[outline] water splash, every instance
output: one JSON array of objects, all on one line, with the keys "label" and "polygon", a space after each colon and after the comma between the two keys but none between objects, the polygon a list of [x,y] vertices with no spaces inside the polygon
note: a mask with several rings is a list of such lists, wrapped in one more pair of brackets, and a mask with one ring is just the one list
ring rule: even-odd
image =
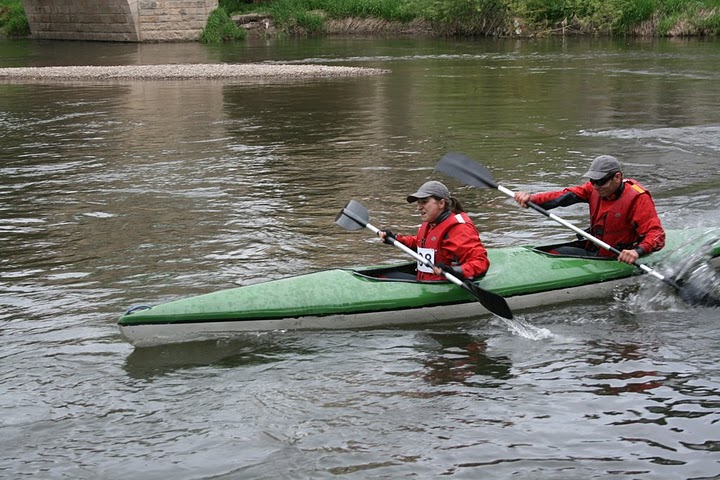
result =
[{"label": "water splash", "polygon": [[522,316],[515,316],[514,320],[510,320],[498,317],[505,323],[511,333],[530,340],[541,340],[553,337],[555,335],[547,329],[534,326]]},{"label": "water splash", "polygon": [[669,292],[668,287],[664,284],[649,279],[645,281],[646,285],[635,294],[629,296],[627,300],[627,306],[633,311],[681,310],[690,305],[697,305],[715,307],[720,306],[720,276],[716,266],[711,263],[712,252],[720,239],[714,235],[708,240],[709,231],[705,234],[694,238],[672,253],[663,263],[663,275],[674,280],[680,286],[679,297],[674,292]]},{"label": "water splash", "polygon": [[693,264],[691,269],[680,278],[678,276],[678,282],[682,287],[682,297],[687,303],[715,307],[720,307],[720,278],[716,269],[707,261]]},{"label": "water splash", "polygon": [[720,279],[716,267],[711,264],[712,252],[715,246],[720,240],[717,236],[712,236],[709,240],[707,234],[698,237],[689,243],[692,248],[694,243],[700,245],[691,250],[683,248],[673,253],[668,260],[669,265],[673,266],[672,278],[682,287],[680,293],[683,300],[692,305],[720,306]]}]

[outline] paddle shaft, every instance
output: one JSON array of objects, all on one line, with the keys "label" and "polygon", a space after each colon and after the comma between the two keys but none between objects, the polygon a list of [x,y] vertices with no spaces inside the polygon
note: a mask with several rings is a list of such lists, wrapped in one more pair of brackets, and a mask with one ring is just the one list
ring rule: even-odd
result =
[{"label": "paddle shaft", "polygon": [[[427,259],[423,257],[415,251],[393,238],[392,239],[392,244],[414,258],[419,262],[430,268],[435,268],[435,265]],[[374,226],[347,209],[345,209],[342,213],[359,224],[370,230],[377,235],[381,231]],[[446,271],[443,271],[444,276],[450,281],[456,285],[468,289],[464,282]]]},{"label": "paddle shaft", "polygon": [[[527,201],[527,206],[549,218],[572,230],[600,247],[605,249],[619,256],[621,252],[617,249],[597,238],[587,232],[568,222],[554,214],[549,212],[533,202]],[[633,263],[633,265],[649,274],[654,276],[664,282],[669,283],[665,276],[644,264]],[[516,196],[512,190],[497,184],[496,189],[512,198]]]}]

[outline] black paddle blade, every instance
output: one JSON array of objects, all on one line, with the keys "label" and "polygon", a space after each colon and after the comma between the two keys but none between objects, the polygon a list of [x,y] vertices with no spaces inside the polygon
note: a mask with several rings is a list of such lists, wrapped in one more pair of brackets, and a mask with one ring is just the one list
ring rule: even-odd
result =
[{"label": "black paddle blade", "polygon": [[480,303],[489,311],[494,314],[506,319],[513,319],[513,314],[505,299],[499,295],[481,288],[469,281],[463,281],[463,287],[473,294]]},{"label": "black paddle blade", "polygon": [[676,289],[679,296],[686,304],[693,306],[716,307],[720,307],[720,277],[718,270],[708,261],[701,261],[685,268],[677,273],[683,278],[666,278],[666,283],[668,283]]},{"label": "black paddle blade", "polygon": [[663,277],[662,281],[674,289],[676,294],[689,306],[695,306],[716,307],[720,306],[720,260],[716,254],[716,244],[720,243],[720,238],[713,236],[709,238],[703,236],[697,238],[699,246],[694,245],[690,242],[686,243],[686,248],[677,251],[665,262],[671,266],[672,276]]},{"label": "black paddle blade", "polygon": [[442,157],[436,165],[435,170],[455,178],[461,182],[477,188],[492,188],[497,189],[498,187],[494,180],[492,175],[488,169],[471,158],[461,153],[453,152],[449,152]]},{"label": "black paddle blade", "polygon": [[679,291],[678,294],[685,303],[691,306],[716,307],[720,307],[720,298],[717,293],[707,291],[706,289],[690,286]]},{"label": "black paddle blade", "polygon": [[367,209],[360,203],[354,200],[350,200],[347,204],[338,214],[335,219],[335,223],[341,227],[348,230],[357,230],[365,228],[369,221],[369,214]]}]

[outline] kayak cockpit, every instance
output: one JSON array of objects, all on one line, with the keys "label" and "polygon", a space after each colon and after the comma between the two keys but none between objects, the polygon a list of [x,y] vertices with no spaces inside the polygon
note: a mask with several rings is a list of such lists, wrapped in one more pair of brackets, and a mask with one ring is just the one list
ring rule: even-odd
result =
[{"label": "kayak cockpit", "polygon": [[376,280],[395,282],[404,282],[421,283],[416,280],[416,262],[411,262],[399,264],[367,268],[352,269],[352,273],[358,276],[369,278]]},{"label": "kayak cockpit", "polygon": [[599,257],[595,255],[578,255],[558,252],[557,250],[563,247],[571,247],[581,249],[583,250],[587,248],[587,241],[581,240],[576,241],[566,242],[554,244],[536,246],[532,247],[532,251],[538,253],[555,257],[572,258],[578,258],[596,260],[616,260],[615,257]]},{"label": "kayak cockpit", "polygon": [[[416,262],[405,262],[407,263],[380,266],[353,268],[349,270],[355,275],[376,280],[394,282],[431,283],[441,283],[445,281],[436,282],[416,281]],[[523,247],[532,252],[544,256],[560,258],[571,258],[603,261],[614,260],[612,257],[602,257],[582,255],[575,255],[561,254],[554,251],[559,247],[566,246],[574,246],[579,247],[585,244],[581,241],[569,242],[546,245],[536,246],[529,248]]]}]

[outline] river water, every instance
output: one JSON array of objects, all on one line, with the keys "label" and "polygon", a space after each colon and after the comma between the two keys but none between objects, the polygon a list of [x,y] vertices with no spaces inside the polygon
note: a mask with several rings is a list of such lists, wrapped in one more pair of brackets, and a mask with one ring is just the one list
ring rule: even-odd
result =
[{"label": "river water", "polygon": [[[665,228],[720,226],[720,44],[716,41],[553,39],[539,41],[375,39],[306,39],[247,43],[233,46],[99,44],[75,42],[0,41],[0,67],[67,65],[129,65],[155,63],[280,62],[381,67],[391,72],[380,76],[313,80],[217,81],[33,82],[0,85],[0,478],[280,479],[292,478],[653,479],[717,478],[720,473],[720,326],[717,309],[687,307],[657,290],[657,281],[646,277],[607,300],[524,311],[522,320],[551,334],[533,339],[488,316],[453,324],[354,331],[271,332],[213,341],[135,349],[123,340],[114,323],[130,305],[164,301],[327,268],[398,261],[404,254],[375,241],[369,231],[346,232],[333,225],[335,214],[352,198],[368,206],[373,224],[412,233],[419,220],[403,198],[428,178],[445,181],[464,202],[488,247],[566,240],[571,232],[493,191],[468,189],[432,171],[437,160],[447,151],[463,151],[488,167],[501,185],[533,192],[577,183],[594,155],[614,154],[653,194]],[[582,226],[587,212],[580,205],[557,213]]]}]

